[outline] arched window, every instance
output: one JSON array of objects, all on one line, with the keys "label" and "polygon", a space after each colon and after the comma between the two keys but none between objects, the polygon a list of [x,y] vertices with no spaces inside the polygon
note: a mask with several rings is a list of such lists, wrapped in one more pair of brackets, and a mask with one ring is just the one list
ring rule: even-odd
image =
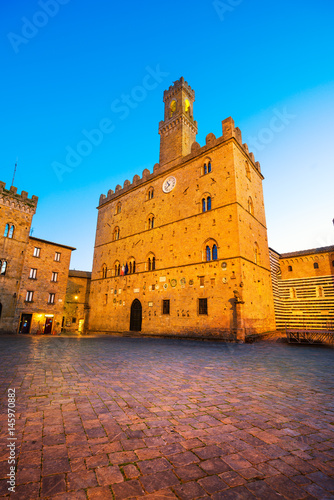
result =
[{"label": "arched window", "polygon": [[246,176],[249,180],[251,180],[251,173],[249,164],[246,160],[245,164]]},{"label": "arched window", "polygon": [[291,272],[292,271],[292,267],[290,264],[288,267],[288,271]]},{"label": "arched window", "polygon": [[253,201],[251,197],[249,197],[248,200],[248,212],[253,215],[254,211]]},{"label": "arched window", "polygon": [[217,245],[214,244],[212,248],[212,260],[217,260],[218,258],[218,254]]},{"label": "arched window", "polygon": [[14,225],[11,225],[8,235],[8,238],[13,238],[15,228]]},{"label": "arched window", "polygon": [[0,275],[4,275],[6,274],[7,262],[7,261],[3,260],[5,261],[0,262]]},{"label": "arched window", "polygon": [[4,233],[4,237],[8,237],[9,229],[9,224],[6,224]]},{"label": "arched window", "polygon": [[206,212],[206,200],[204,197],[202,200],[202,212]]},{"label": "arched window", "polygon": [[211,171],[211,161],[209,161],[208,164],[208,173],[212,172]]},{"label": "arched window", "polygon": [[207,198],[207,211],[210,211],[211,209],[211,198],[209,195]]},{"label": "arched window", "polygon": [[254,263],[258,265],[259,263],[259,248],[257,243],[255,243],[254,250]]},{"label": "arched window", "polygon": [[149,200],[153,199],[154,195],[154,188],[152,187],[150,187],[147,193],[147,200]]},{"label": "arched window", "polygon": [[115,227],[113,235],[113,238],[115,241],[119,239],[120,233],[119,227]]},{"label": "arched window", "polygon": [[119,261],[116,261],[114,265],[115,275],[116,276],[120,276],[120,272],[121,268]]},{"label": "arched window", "polygon": [[315,268],[313,269],[318,269],[319,267],[319,266],[318,262],[314,262],[313,267]]},{"label": "arched window", "polygon": [[211,259],[211,249],[209,245],[207,245],[206,248],[206,261],[210,261]]},{"label": "arched window", "polygon": [[185,99],[185,113],[189,113],[190,111],[190,103],[188,99]]},{"label": "arched window", "polygon": [[122,213],[121,212],[121,202],[118,202],[116,206],[116,214]]},{"label": "arched window", "polygon": [[210,211],[212,206],[211,201],[211,196],[207,196],[205,194],[201,201],[202,205],[202,212]]},{"label": "arched window", "polygon": [[205,163],[203,167],[203,175],[206,175],[207,173],[207,164]]},{"label": "arched window", "polygon": [[152,255],[148,257],[148,270],[151,271],[155,270],[155,256]]},{"label": "arched window", "polygon": [[128,270],[129,274],[132,274],[136,272],[136,265],[135,260],[134,258],[130,258],[128,266]]},{"label": "arched window", "polygon": [[103,264],[102,269],[102,276],[103,280],[105,278],[107,278],[107,268],[106,264]]},{"label": "arched window", "polygon": [[149,215],[149,216],[147,220],[147,228],[149,229],[153,229],[154,227],[154,221],[155,219],[153,214]]}]

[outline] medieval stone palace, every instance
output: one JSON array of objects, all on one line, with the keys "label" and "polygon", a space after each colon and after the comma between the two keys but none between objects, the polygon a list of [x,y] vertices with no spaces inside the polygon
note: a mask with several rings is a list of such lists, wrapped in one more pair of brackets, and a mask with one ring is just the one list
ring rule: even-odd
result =
[{"label": "medieval stone palace", "polygon": [[258,163],[242,141],[241,133],[230,117],[222,121],[222,136],[217,138],[210,132],[206,137],[206,144],[202,146],[196,142],[197,126],[193,112],[195,97],[194,91],[182,77],[164,92],[164,120],[159,123],[160,145],[160,157],[152,172],[145,169],[141,176],[135,175],[132,182],[128,180],[100,197],[89,305],[88,332],[112,332],[139,331],[149,334],[156,334],[232,336],[242,340],[246,334],[275,330],[275,320],[262,184],[263,177]]}]

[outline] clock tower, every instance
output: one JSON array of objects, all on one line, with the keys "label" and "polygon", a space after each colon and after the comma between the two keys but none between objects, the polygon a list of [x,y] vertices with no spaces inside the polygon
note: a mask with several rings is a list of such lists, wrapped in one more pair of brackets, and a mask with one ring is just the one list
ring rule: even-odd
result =
[{"label": "clock tower", "polygon": [[165,109],[164,120],[159,123],[160,145],[160,155],[159,162],[161,166],[166,165],[171,162],[190,153],[192,144],[196,141],[197,127],[197,123],[193,118],[193,104],[195,100],[195,92],[182,77],[165,91],[163,100],[165,104]]}]

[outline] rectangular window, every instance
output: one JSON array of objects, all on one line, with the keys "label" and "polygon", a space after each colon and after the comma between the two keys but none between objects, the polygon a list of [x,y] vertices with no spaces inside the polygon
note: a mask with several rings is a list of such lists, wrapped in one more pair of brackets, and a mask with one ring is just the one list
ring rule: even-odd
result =
[{"label": "rectangular window", "polygon": [[72,321],[73,324],[76,323],[76,318],[74,317],[73,316]]},{"label": "rectangular window", "polygon": [[33,302],[33,296],[34,292],[32,291],[27,291],[26,293],[26,297],[25,301],[28,302]]},{"label": "rectangular window", "polygon": [[108,303],[108,294],[105,294],[105,305],[109,304]]},{"label": "rectangular window", "polygon": [[204,276],[200,276],[202,277],[199,277],[200,283],[200,287],[204,287]]},{"label": "rectangular window", "polygon": [[37,269],[33,268],[30,269],[29,279],[37,279]]},{"label": "rectangular window", "polygon": [[164,300],[163,301],[163,314],[169,315],[170,313],[170,300],[168,299]]},{"label": "rectangular window", "polygon": [[207,302],[207,298],[200,298],[199,301],[199,314],[202,315],[207,315],[208,313]]},{"label": "rectangular window", "polygon": [[55,293],[49,293],[48,304],[54,304],[55,302]]},{"label": "rectangular window", "polygon": [[34,250],[33,256],[36,257],[40,257],[40,250],[42,250],[38,247],[35,247]]},{"label": "rectangular window", "polygon": [[55,252],[55,259],[54,260],[58,262],[60,261],[60,259],[61,253],[57,252]]},{"label": "rectangular window", "polygon": [[52,272],[52,274],[51,281],[53,282],[57,282],[58,280],[58,273],[56,272]]}]

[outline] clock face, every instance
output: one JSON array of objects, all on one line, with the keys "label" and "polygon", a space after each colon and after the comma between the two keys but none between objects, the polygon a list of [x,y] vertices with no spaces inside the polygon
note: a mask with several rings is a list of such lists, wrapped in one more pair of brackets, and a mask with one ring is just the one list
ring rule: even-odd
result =
[{"label": "clock face", "polygon": [[162,188],[165,193],[170,193],[168,192],[172,191],[176,184],[176,180],[175,177],[171,176],[170,175],[163,183],[163,184]]}]

